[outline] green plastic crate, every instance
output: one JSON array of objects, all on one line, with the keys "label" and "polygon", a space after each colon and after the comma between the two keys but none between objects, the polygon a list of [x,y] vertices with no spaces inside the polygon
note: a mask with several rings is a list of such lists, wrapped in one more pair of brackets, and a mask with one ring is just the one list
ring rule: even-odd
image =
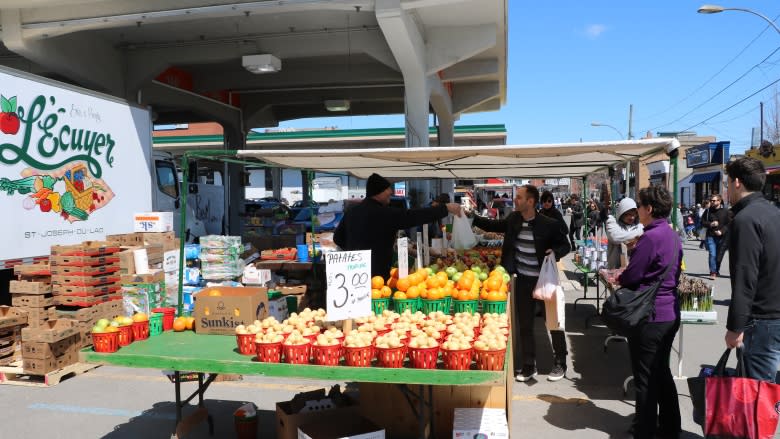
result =
[{"label": "green plastic crate", "polygon": [[447,313],[449,312],[449,308],[446,305],[446,299],[442,298],[443,299],[428,300],[426,299],[422,300],[422,312],[426,314],[433,312],[439,311]]},{"label": "green plastic crate", "polygon": [[149,330],[150,336],[160,335],[163,331],[163,313],[152,313],[149,319]]},{"label": "green plastic crate", "polygon": [[421,306],[419,297],[414,299],[393,299],[393,304],[395,312],[401,313],[408,309],[410,312],[414,313],[420,310]]},{"label": "green plastic crate", "polygon": [[506,312],[506,301],[490,301],[483,300],[481,303],[482,309],[482,313],[497,313],[501,314]]},{"label": "green plastic crate", "polygon": [[452,307],[452,303],[453,301],[451,296],[446,296],[444,297],[445,303],[445,313],[451,313]]},{"label": "green plastic crate", "polygon": [[287,295],[286,298],[288,313],[298,312],[298,296],[294,295]]},{"label": "green plastic crate", "polygon": [[383,311],[389,309],[390,305],[390,298],[382,298],[378,299],[372,299],[372,308],[373,312],[377,315],[381,315]]},{"label": "green plastic crate", "polygon": [[479,300],[453,300],[454,308],[454,313],[460,313],[467,312],[473,314],[477,312],[479,308]]}]

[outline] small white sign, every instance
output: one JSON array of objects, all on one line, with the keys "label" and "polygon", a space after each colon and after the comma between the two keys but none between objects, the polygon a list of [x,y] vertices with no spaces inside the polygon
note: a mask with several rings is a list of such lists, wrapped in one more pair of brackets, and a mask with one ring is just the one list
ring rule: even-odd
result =
[{"label": "small white sign", "polygon": [[329,321],[346,320],[371,315],[371,251],[367,250],[355,251],[333,252],[325,253],[327,286],[326,295],[326,310]]},{"label": "small white sign", "polygon": [[408,239],[404,237],[405,238],[399,238],[397,242],[398,264],[398,273],[399,279],[408,276]]}]

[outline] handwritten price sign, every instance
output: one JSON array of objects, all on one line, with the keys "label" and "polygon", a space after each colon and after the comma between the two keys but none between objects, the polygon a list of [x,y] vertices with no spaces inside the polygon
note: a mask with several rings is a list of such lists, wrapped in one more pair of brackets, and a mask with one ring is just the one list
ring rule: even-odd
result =
[{"label": "handwritten price sign", "polygon": [[328,319],[332,321],[349,319],[371,315],[371,252],[367,250],[325,253],[327,285],[326,298],[327,303],[326,308]]}]

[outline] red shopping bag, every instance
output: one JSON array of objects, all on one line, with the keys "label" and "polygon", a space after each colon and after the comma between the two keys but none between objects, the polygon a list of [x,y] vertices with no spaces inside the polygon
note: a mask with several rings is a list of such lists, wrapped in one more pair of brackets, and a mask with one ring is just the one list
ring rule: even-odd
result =
[{"label": "red shopping bag", "polygon": [[745,377],[741,349],[737,350],[738,361],[737,372],[740,376],[732,377],[725,376],[725,366],[730,352],[730,348],[724,354],[711,377],[704,378],[704,438],[727,438],[770,439],[774,436],[778,422],[778,410],[780,410],[780,385]]}]

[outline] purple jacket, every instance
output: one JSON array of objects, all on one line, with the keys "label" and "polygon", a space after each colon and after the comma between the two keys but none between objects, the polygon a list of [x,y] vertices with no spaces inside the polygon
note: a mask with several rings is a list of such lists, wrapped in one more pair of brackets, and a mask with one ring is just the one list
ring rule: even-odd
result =
[{"label": "purple jacket", "polygon": [[653,285],[663,273],[669,264],[676,264],[668,272],[658,289],[655,301],[655,315],[650,322],[665,322],[677,320],[680,316],[677,288],[681,272],[680,263],[683,254],[681,241],[676,232],[670,228],[666,219],[656,219],[645,227],[643,235],[639,238],[628,265],[618,279],[620,285],[635,290],[643,290]]}]

